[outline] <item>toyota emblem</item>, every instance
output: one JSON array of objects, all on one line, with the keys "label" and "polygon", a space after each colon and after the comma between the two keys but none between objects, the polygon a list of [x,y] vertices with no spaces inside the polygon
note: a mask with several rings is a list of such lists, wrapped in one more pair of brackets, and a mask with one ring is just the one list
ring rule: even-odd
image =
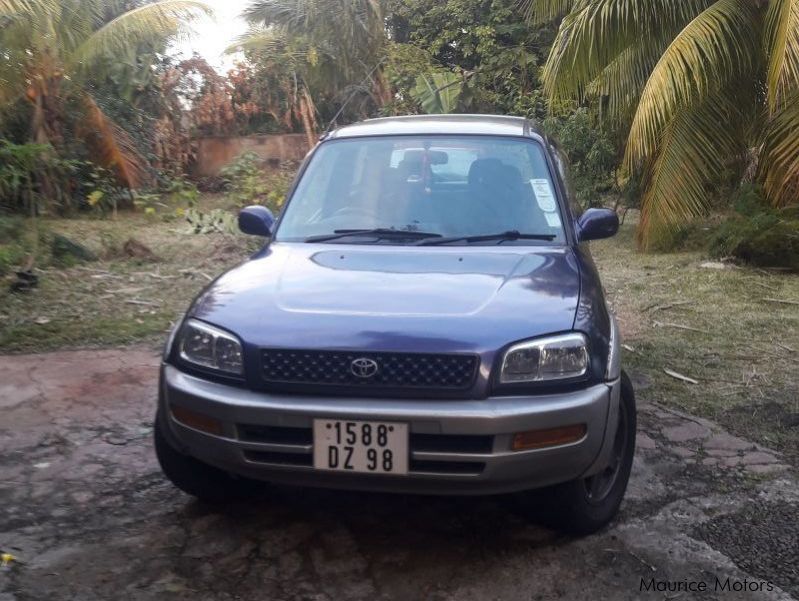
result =
[{"label": "toyota emblem", "polygon": [[370,358],[355,358],[351,363],[350,369],[352,374],[359,378],[367,379],[375,375],[379,369],[378,363]]}]

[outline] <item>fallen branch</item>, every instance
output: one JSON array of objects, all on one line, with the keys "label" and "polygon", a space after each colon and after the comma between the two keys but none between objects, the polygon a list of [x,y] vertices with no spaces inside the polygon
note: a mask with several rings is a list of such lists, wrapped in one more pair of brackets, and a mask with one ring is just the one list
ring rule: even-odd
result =
[{"label": "fallen branch", "polygon": [[685,330],[697,332],[707,334],[711,334],[706,330],[704,330],[681,324],[668,322],[662,322],[654,321],[655,327],[668,327]]},{"label": "fallen branch", "polygon": [[697,380],[681,374],[670,369],[664,368],[663,371],[668,375],[673,378],[689,383],[693,384],[697,384],[700,382]]},{"label": "fallen branch", "polygon": [[787,345],[780,343],[775,343],[777,347],[781,348],[789,352],[794,353],[797,351],[793,348]]},{"label": "fallen branch", "polygon": [[647,567],[652,571],[656,571],[657,569],[655,566],[647,562],[639,556],[632,551],[628,550],[628,553],[642,564]]},{"label": "fallen branch", "polygon": [[203,277],[209,281],[213,281],[213,278],[209,275],[201,271],[196,270],[192,269],[182,269],[179,273],[193,277],[195,276],[199,276]]},{"label": "fallen branch", "polygon": [[799,305],[799,300],[783,299],[778,299],[765,297],[760,300],[767,302],[792,305]]},{"label": "fallen branch", "polygon": [[654,312],[662,310],[667,310],[679,306],[691,304],[695,301],[689,300],[684,300],[682,301],[676,301],[668,303],[661,305],[651,305],[644,310],[651,310],[654,314]]}]

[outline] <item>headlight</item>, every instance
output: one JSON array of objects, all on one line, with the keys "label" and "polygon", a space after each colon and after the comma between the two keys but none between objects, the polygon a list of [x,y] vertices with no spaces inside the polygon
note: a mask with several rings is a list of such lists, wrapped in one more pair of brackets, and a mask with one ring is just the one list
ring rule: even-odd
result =
[{"label": "headlight", "polygon": [[184,361],[200,366],[232,374],[243,375],[243,357],[241,344],[235,336],[204,323],[191,319],[184,324],[180,336],[179,355]]},{"label": "headlight", "polygon": [[563,335],[518,343],[508,349],[503,358],[500,376],[500,384],[568,379],[582,376],[587,372],[589,362],[587,337],[580,333],[571,333]]}]

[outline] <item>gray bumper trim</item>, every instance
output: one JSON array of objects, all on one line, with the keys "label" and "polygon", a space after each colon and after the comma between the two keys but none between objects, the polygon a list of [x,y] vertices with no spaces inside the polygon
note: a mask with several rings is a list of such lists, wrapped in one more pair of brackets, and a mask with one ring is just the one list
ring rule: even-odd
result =
[{"label": "gray bumper trim", "polygon": [[[494,397],[483,400],[437,400],[377,399],[338,397],[330,398],[254,392],[204,380],[184,373],[170,365],[162,365],[160,404],[171,439],[177,448],[203,461],[239,475],[273,481],[325,487],[441,494],[485,494],[530,489],[573,479],[585,474],[601,461],[614,385],[599,384],[583,390],[555,395]],[[411,459],[419,463],[436,462],[435,474],[422,467],[406,476],[382,476],[320,472],[307,465],[288,465],[251,459],[253,451],[309,456],[313,447],[309,444],[279,444],[239,440],[237,424],[294,428],[311,428],[314,417],[408,422],[411,434],[492,436],[493,444],[490,452],[411,450]],[[576,424],[587,424],[587,434],[581,441],[557,447],[527,451],[511,451],[513,433]],[[168,410],[171,405],[181,406],[213,417],[223,422],[223,435],[215,436],[197,431],[176,421]],[[471,472],[447,469],[447,463],[483,466]]]}]

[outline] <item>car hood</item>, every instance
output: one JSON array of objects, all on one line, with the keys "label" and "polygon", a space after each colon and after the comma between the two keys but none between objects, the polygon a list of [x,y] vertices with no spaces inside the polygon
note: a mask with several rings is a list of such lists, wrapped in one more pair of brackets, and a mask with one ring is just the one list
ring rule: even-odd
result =
[{"label": "car hood", "polygon": [[453,352],[483,352],[496,349],[516,340],[572,329],[579,298],[580,277],[576,259],[569,247],[421,247],[275,243],[251,260],[222,275],[199,296],[191,312],[193,316],[226,329],[240,336],[247,346],[398,351]]}]

